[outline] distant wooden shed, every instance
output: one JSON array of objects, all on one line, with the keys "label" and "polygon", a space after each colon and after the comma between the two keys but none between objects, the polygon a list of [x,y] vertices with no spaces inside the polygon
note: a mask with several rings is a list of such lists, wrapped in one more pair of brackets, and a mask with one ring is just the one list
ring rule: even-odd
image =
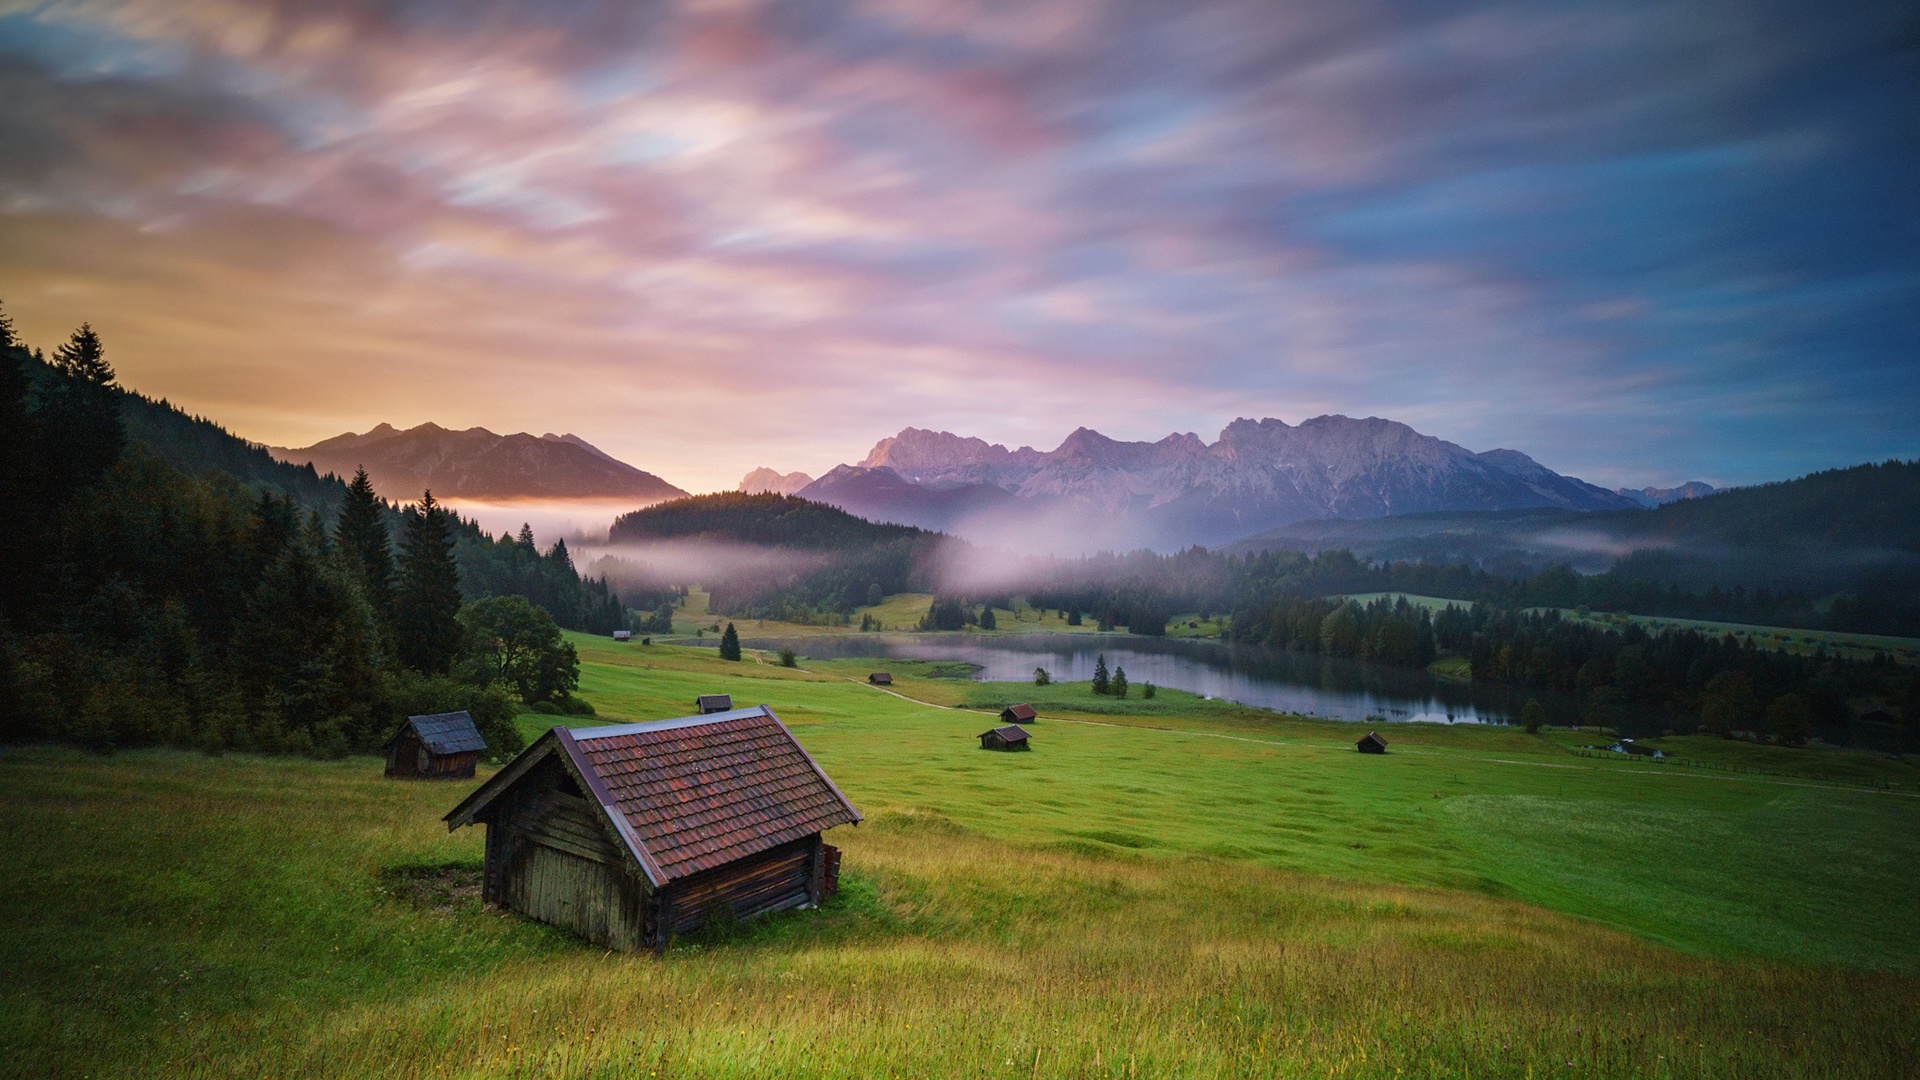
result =
[{"label": "distant wooden shed", "polygon": [[1004,709],[998,714],[1001,720],[1011,723],[1033,723],[1037,718],[1037,710],[1030,704],[1015,704]]},{"label": "distant wooden shed", "polygon": [[487,747],[469,712],[464,711],[409,716],[386,743],[386,776],[392,778],[463,779],[473,777],[479,756]]},{"label": "distant wooden shed", "polygon": [[631,640],[632,634],[630,630],[614,630],[611,636],[613,641],[620,642],[627,642]]},{"label": "distant wooden shed", "polygon": [[1376,732],[1370,732],[1357,741],[1357,749],[1362,753],[1385,754],[1388,742]]},{"label": "distant wooden shed", "polygon": [[1023,751],[1030,750],[1030,734],[1023,728],[1016,725],[1008,725],[989,730],[979,736],[982,749],[1005,751]]},{"label": "distant wooden shed", "polygon": [[599,946],[626,951],[663,948],[673,935],[691,932],[715,917],[742,919],[820,904],[838,889],[839,851],[822,841],[823,832],[862,817],[769,708],[758,707],[643,723],[570,729],[556,726],[445,816],[450,830],[478,822],[487,825],[482,891],[485,902],[570,930]]},{"label": "distant wooden shed", "polygon": [[1892,726],[1898,723],[1898,718],[1887,708],[1875,708],[1859,715],[1855,720],[1860,723]]},{"label": "distant wooden shed", "polygon": [[869,675],[869,683],[876,686],[890,686],[893,682],[893,678],[889,672],[876,672]]},{"label": "distant wooden shed", "polygon": [[696,704],[701,714],[709,714],[730,711],[733,707],[731,694],[710,694],[697,696]]}]

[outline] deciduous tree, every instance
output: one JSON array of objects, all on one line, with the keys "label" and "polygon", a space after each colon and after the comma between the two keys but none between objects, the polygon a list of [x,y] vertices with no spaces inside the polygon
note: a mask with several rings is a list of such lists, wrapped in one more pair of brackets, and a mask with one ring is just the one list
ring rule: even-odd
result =
[{"label": "deciduous tree", "polygon": [[573,645],[565,640],[550,614],[522,597],[489,597],[466,605],[458,612],[465,645],[463,674],[475,683],[507,686],[529,705],[569,696],[578,684],[578,659]]}]

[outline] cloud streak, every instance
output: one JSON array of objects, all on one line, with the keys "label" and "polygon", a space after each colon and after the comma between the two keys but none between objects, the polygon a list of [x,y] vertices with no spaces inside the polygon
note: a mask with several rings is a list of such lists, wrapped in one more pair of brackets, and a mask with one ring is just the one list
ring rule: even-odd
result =
[{"label": "cloud streak", "polygon": [[1480,450],[1506,444],[1600,483],[1747,482],[1868,458],[1920,454],[1920,330],[1920,154],[1909,134],[1920,105],[1915,22],[1900,4],[1562,4],[1135,5],[1097,0],[499,5],[92,1],[0,8],[0,291],[28,335],[49,343],[84,318],[104,329],[126,380],[284,446],[388,422],[570,430],[687,488],[723,487],[759,463],[820,472],[908,423],[1043,445],[1082,423],[1131,439],[1217,429],[1236,415],[1383,414]]}]

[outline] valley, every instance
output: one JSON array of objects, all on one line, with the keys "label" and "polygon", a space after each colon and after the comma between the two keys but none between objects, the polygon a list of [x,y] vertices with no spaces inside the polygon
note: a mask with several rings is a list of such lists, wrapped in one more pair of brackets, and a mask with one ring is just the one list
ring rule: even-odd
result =
[{"label": "valley", "polygon": [[[901,669],[892,695],[864,685],[861,661],[779,668],[766,654],[729,664],[710,651],[572,636],[598,723],[679,714],[699,692],[771,704],[869,819],[831,834],[846,852],[845,887],[828,907],[674,945],[663,959],[609,955],[453,891],[402,889],[397,883],[478,863],[480,835],[439,824],[464,785],[385,781],[369,757],[330,762],[141,750],[107,759],[46,747],[0,754],[0,838],[28,861],[0,890],[0,911],[13,929],[0,943],[0,1040],[19,1075],[388,1076],[500,1075],[821,1076],[1237,1075],[1276,1068],[1357,1076],[1522,1076],[1578,1067],[1605,1075],[1897,1076],[1920,1020],[1920,916],[1907,877],[1920,810],[1910,766],[1867,783],[1692,772],[1568,755],[1562,733],[1403,724],[1384,758],[1353,754],[1354,727],[1169,696],[1131,714],[1044,709],[1030,755],[987,754],[971,738],[992,720],[972,712],[1022,688],[929,678]],[[988,1003],[1014,999],[991,1026],[976,1022]],[[523,714],[527,736],[554,719]]]}]

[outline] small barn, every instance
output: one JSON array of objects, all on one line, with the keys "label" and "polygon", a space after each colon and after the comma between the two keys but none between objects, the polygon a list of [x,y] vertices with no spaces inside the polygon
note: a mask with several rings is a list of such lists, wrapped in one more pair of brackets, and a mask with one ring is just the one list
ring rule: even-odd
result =
[{"label": "small barn", "polygon": [[386,776],[391,778],[468,779],[474,777],[477,761],[487,747],[470,714],[464,711],[409,716],[386,743]]},{"label": "small barn", "polygon": [[1376,732],[1370,732],[1357,741],[1357,749],[1362,753],[1385,754],[1388,742]]},{"label": "small barn", "polygon": [[893,682],[891,674],[887,672],[876,672],[869,675],[869,683],[876,686],[891,686]]},{"label": "small barn", "polygon": [[1024,724],[1034,722],[1037,718],[1037,711],[1031,704],[1016,704],[1003,709],[999,714],[999,719],[1006,722]]},{"label": "small barn", "polygon": [[709,694],[697,696],[696,705],[701,714],[711,714],[729,711],[733,709],[731,694]]},{"label": "small barn", "polygon": [[644,723],[578,728],[556,726],[445,816],[450,830],[479,822],[486,827],[482,896],[487,903],[565,928],[602,947],[627,951],[664,948],[671,936],[696,930],[712,918],[742,919],[819,904],[838,890],[839,851],[822,841],[823,832],[862,817],[769,708],[759,707]]},{"label": "small barn", "polygon": [[989,730],[979,736],[982,749],[1006,751],[1023,751],[1030,750],[1030,734],[1024,729],[1016,725],[1008,725]]},{"label": "small barn", "polygon": [[619,642],[629,642],[633,634],[628,630],[616,630],[612,632],[612,640]]}]

